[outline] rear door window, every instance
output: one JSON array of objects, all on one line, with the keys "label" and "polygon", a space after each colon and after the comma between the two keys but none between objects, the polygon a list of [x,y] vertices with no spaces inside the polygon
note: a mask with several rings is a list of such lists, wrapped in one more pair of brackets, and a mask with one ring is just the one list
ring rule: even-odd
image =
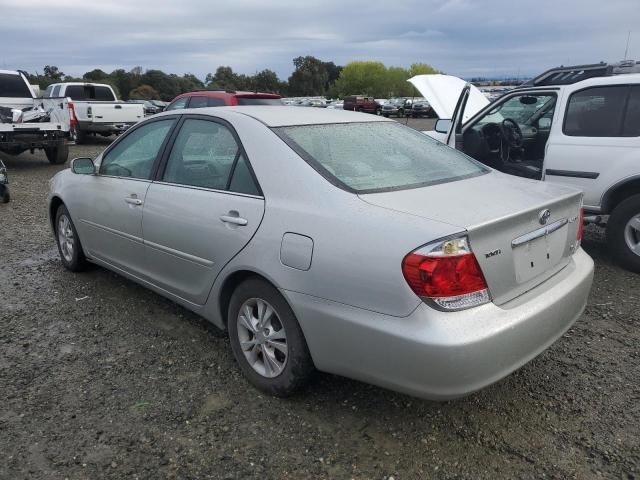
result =
[{"label": "rear door window", "polygon": [[192,98],[191,96],[188,106],[190,108],[201,108],[208,107],[208,100],[206,96],[193,96]]},{"label": "rear door window", "polygon": [[618,137],[623,135],[622,130],[623,113],[629,90],[629,86],[623,85],[621,86],[610,86],[589,88],[573,93],[569,99],[563,129],[564,134],[568,136],[595,137]]},{"label": "rear door window", "polygon": [[630,137],[640,136],[640,86],[632,86],[628,101],[623,127],[623,136]]},{"label": "rear door window", "polygon": [[73,100],[80,101],[85,100],[89,100],[86,92],[84,86],[80,85],[68,85],[65,92],[66,96],[71,98]]},{"label": "rear door window", "polygon": [[51,96],[55,98],[59,96],[61,88],[63,88],[59,85],[57,85],[53,90],[53,92]]},{"label": "rear door window", "polygon": [[178,184],[220,190],[226,190],[233,167],[239,153],[239,147],[230,129],[219,123],[207,120],[190,118],[185,120],[174,142],[163,177],[163,181]]}]

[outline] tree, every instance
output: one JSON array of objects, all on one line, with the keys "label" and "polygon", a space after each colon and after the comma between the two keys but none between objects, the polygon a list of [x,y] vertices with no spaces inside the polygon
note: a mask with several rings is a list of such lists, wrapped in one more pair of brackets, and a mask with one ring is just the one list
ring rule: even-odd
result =
[{"label": "tree", "polygon": [[143,84],[129,92],[129,98],[132,99],[154,100],[160,98],[160,94],[154,88],[149,85]]},{"label": "tree", "polygon": [[363,94],[377,97],[386,96],[388,88],[387,83],[387,70],[383,63],[371,61],[356,61],[348,64],[341,71],[340,76],[336,82],[336,90],[339,96],[358,94]]},{"label": "tree", "polygon": [[109,74],[108,74],[100,69],[95,69],[93,70],[85,73],[82,78],[85,80],[92,82],[101,82],[108,78],[109,78]]},{"label": "tree", "polygon": [[49,83],[53,83],[61,81],[65,75],[63,72],[59,71],[58,67],[54,66],[46,65],[43,70],[44,76],[47,79],[52,81]]},{"label": "tree", "polygon": [[266,69],[257,73],[253,78],[253,86],[255,90],[263,92],[281,92],[283,89],[283,84],[278,78],[277,74],[271,70]]},{"label": "tree", "polygon": [[410,66],[408,73],[410,78],[417,75],[428,74],[436,74],[440,72],[431,66],[427,64],[423,63],[415,63]]},{"label": "tree", "polygon": [[289,94],[295,96],[312,96],[323,95],[327,89],[327,84],[329,77],[327,70],[326,64],[313,56],[295,57],[293,61],[295,69],[289,79]]}]

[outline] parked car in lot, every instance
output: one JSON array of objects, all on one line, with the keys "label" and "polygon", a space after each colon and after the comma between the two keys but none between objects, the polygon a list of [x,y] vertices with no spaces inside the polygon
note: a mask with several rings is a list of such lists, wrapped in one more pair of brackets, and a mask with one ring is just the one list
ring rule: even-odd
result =
[{"label": "parked car in lot", "polygon": [[56,100],[37,98],[33,89],[22,72],[6,70],[0,70],[0,151],[10,155],[18,155],[26,151],[43,150],[50,163],[61,164],[68,159],[68,149],[67,140],[70,134],[71,123],[70,108],[66,99]]},{"label": "parked car in lot", "polygon": [[53,176],[49,194],[49,215],[64,267],[79,272],[88,261],[109,268],[171,299],[227,330],[237,363],[251,383],[270,394],[286,395],[305,383],[313,367],[423,397],[442,399],[456,397],[483,388],[522,366],[558,339],[583,312],[592,281],[593,261],[581,248],[581,193],[572,188],[515,178],[491,169],[395,121],[346,111],[289,107],[254,107],[162,112],[136,125],[95,159],[75,159],[70,168]]},{"label": "parked car in lot", "polygon": [[632,271],[640,272],[640,74],[611,75],[606,63],[553,69],[532,80],[531,84],[510,91],[492,103],[459,78],[439,75],[414,77],[411,81],[432,104],[441,119],[453,118],[451,129],[449,120],[442,120],[436,124],[436,131],[427,133],[489,166],[513,175],[541,180],[547,183],[573,186],[583,191],[587,221],[606,225],[609,250],[622,266]]},{"label": "parked car in lot", "polygon": [[255,92],[234,91],[230,90],[210,90],[206,91],[189,92],[179,95],[169,104],[165,110],[168,111],[189,108],[196,108],[226,106],[245,105],[270,105],[274,106],[283,105],[280,95],[276,94]]},{"label": "parked car in lot", "polygon": [[435,113],[428,102],[424,101],[415,101],[411,106],[410,113],[413,118],[426,117],[434,117]]},{"label": "parked car in lot", "polygon": [[344,108],[344,104],[342,100],[336,100],[332,102],[331,102],[328,104],[327,104],[326,108],[331,109],[336,109],[343,110]]},{"label": "parked car in lot", "polygon": [[373,97],[355,95],[344,97],[343,102],[343,109],[345,110],[354,111],[373,114],[378,114],[380,111],[380,106]]},{"label": "parked car in lot", "polygon": [[44,98],[53,99],[70,98],[72,102],[72,112],[73,120],[71,130],[71,139],[79,144],[85,142],[88,135],[97,134],[104,136],[119,135],[137,122],[144,118],[144,110],[142,105],[138,104],[128,103],[118,100],[111,86],[104,84],[77,82],[65,82],[50,85],[45,91]]},{"label": "parked car in lot", "polygon": [[411,103],[408,99],[402,98],[391,98],[387,103],[382,106],[381,110],[381,114],[386,117],[394,116],[401,117],[406,116],[406,111],[410,111],[411,107]]},{"label": "parked car in lot", "polygon": [[152,115],[158,113],[162,110],[149,100],[139,100],[131,99],[126,101],[129,103],[135,103],[143,105],[144,115],[147,116]]}]

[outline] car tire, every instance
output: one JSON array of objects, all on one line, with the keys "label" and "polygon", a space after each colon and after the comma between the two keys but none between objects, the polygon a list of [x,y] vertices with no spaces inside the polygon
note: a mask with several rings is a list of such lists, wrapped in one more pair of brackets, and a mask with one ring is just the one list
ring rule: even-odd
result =
[{"label": "car tire", "polygon": [[[308,381],[314,369],[313,363],[301,328],[291,308],[277,289],[263,279],[257,278],[250,278],[239,285],[232,295],[228,310],[227,324],[230,343],[235,358],[243,373],[252,385],[270,395],[282,397],[291,395],[303,387]],[[269,316],[269,308],[272,312]]]},{"label": "car tire", "polygon": [[69,148],[65,140],[57,145],[57,146],[49,148],[45,148],[45,153],[48,160],[51,164],[59,165],[63,164],[67,161],[69,152]]},{"label": "car tire", "polygon": [[[617,205],[611,214],[607,223],[607,228],[606,233],[608,246],[611,253],[619,264],[624,268],[633,272],[640,273],[640,195],[633,195]],[[635,249],[631,247],[635,245]]]},{"label": "car tire", "polygon": [[64,205],[61,205],[56,212],[55,221],[55,234],[56,242],[62,263],[64,267],[73,272],[78,272],[86,269],[87,263],[77,232],[68,211]]},{"label": "car tire", "polygon": [[10,195],[9,188],[5,185],[0,185],[0,204],[5,204],[10,202]]},{"label": "car tire", "polygon": [[77,145],[79,145],[85,143],[86,139],[86,135],[85,134],[78,126],[75,126],[71,128],[70,135],[70,139]]}]

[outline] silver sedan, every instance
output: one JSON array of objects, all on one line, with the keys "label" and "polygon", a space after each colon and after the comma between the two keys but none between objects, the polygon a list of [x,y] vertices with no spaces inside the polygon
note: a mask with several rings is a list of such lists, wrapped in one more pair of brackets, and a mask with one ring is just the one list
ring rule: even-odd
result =
[{"label": "silver sedan", "polygon": [[570,188],[512,177],[485,167],[466,156],[392,120],[346,111],[255,106],[188,110],[158,114],[132,127],[94,160],[80,157],[51,180],[48,210],[64,267],[79,272],[90,262],[108,268],[167,297],[227,330],[236,361],[252,385],[277,396],[289,394],[304,384],[314,368],[423,397],[443,399],[465,395],[497,381],[535,357],[557,340],[583,312],[592,281],[593,261],[580,247],[582,230],[581,193]]}]

